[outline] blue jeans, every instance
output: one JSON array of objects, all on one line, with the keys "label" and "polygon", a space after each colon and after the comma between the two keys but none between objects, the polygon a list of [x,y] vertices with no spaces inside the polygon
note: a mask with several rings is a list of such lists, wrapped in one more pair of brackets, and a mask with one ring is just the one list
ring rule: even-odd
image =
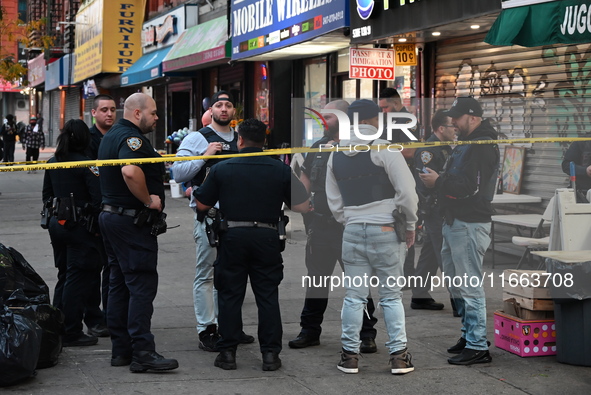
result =
[{"label": "blue jeans", "polygon": [[193,234],[196,245],[196,272],[193,287],[193,293],[194,307],[197,324],[197,330],[199,334],[212,324],[217,324],[218,307],[217,300],[217,292],[214,287],[213,278],[214,270],[213,265],[217,256],[217,252],[216,248],[210,246],[208,240],[205,230],[205,221],[200,222],[195,218]]},{"label": "blue jeans", "polygon": [[[469,284],[471,279],[473,284],[482,279],[483,275],[482,267],[485,253],[491,241],[490,237],[491,223],[468,223],[455,219],[452,225],[443,224],[443,244],[441,254],[442,258],[443,272],[452,279],[456,278],[456,285],[451,284],[449,290],[456,304],[457,311],[462,316],[462,337],[466,339],[468,348],[476,350],[487,350],[486,329],[486,302],[484,288],[480,286],[473,286]],[[459,280],[460,276],[462,278],[461,285]],[[467,275],[467,280],[462,279]]]},{"label": "blue jeans", "polygon": [[[369,294],[370,276],[375,275],[372,285],[376,285],[375,278],[379,281],[378,292],[389,340],[386,344],[390,354],[406,348],[405,315],[402,300],[403,265],[405,257],[405,244],[399,240],[392,228],[379,225],[367,224],[350,224],[344,229],[342,255],[344,264],[346,296],[343,303],[342,316],[342,334],[341,339],[343,348],[349,351],[358,353],[360,346],[360,332],[362,325],[364,312]],[[400,278],[401,284],[395,283]]]}]

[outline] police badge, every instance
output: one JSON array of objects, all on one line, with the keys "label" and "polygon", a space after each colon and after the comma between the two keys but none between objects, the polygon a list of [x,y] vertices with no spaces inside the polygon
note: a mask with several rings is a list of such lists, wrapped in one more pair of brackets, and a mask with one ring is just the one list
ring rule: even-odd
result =
[{"label": "police badge", "polygon": [[89,169],[94,175],[98,177],[100,175],[99,172],[99,168],[96,166],[90,166]]},{"label": "police badge", "polygon": [[135,151],[141,148],[143,142],[140,138],[136,137],[131,137],[127,139],[127,144],[132,151]]},{"label": "police badge", "polygon": [[431,161],[433,158],[433,154],[430,152],[426,150],[421,152],[421,160],[424,165],[426,165],[431,162]]}]

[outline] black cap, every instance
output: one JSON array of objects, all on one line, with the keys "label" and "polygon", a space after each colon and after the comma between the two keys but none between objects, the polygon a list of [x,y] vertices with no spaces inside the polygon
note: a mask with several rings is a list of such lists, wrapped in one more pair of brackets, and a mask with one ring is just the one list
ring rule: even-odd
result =
[{"label": "black cap", "polygon": [[381,110],[379,106],[371,100],[365,99],[361,99],[355,101],[349,106],[347,111],[349,117],[352,122],[354,113],[358,113],[358,121],[369,119],[376,117],[380,114]]},{"label": "black cap", "polygon": [[[229,92],[222,90],[220,90],[213,95],[211,99],[210,106],[211,108],[216,102],[221,101],[228,101],[233,104],[233,99],[231,94]],[[223,95],[229,96],[228,97],[228,98],[223,97],[221,98],[219,97]]]},{"label": "black cap", "polygon": [[448,110],[444,112],[445,115],[454,118],[458,118],[466,114],[479,117],[483,116],[483,110],[479,103],[476,99],[469,97],[459,97],[453,102],[452,107]]}]

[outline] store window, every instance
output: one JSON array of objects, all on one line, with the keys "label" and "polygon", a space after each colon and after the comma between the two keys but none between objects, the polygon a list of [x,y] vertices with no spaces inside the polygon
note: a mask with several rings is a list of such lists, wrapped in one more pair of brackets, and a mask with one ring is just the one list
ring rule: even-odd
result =
[{"label": "store window", "polygon": [[269,84],[268,77],[269,75],[268,62],[255,62],[255,79],[254,88],[255,96],[254,105],[255,117],[267,125],[269,125]]},{"label": "store window", "polygon": [[305,106],[316,109],[320,109],[323,108],[327,101],[327,60],[326,55],[321,57],[304,60],[305,73],[304,74],[304,95]]}]

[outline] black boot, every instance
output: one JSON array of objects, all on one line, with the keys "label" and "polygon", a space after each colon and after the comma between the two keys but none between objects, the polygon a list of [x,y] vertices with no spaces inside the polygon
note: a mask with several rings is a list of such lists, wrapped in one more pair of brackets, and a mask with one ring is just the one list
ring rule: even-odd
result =
[{"label": "black boot", "polygon": [[265,371],[274,371],[280,368],[281,366],[281,360],[279,357],[277,352],[270,351],[266,351],[262,353],[262,359],[263,361],[262,366],[262,370]]},{"label": "black boot", "polygon": [[142,373],[148,370],[162,371],[171,370],[178,368],[178,361],[175,359],[166,359],[161,355],[154,351],[139,351],[133,353],[132,361],[130,367],[130,371],[136,373]]},{"label": "black boot", "polygon": [[237,369],[236,358],[236,350],[232,349],[227,349],[220,352],[216,358],[214,364],[214,366],[221,368],[225,370],[233,370]]}]

